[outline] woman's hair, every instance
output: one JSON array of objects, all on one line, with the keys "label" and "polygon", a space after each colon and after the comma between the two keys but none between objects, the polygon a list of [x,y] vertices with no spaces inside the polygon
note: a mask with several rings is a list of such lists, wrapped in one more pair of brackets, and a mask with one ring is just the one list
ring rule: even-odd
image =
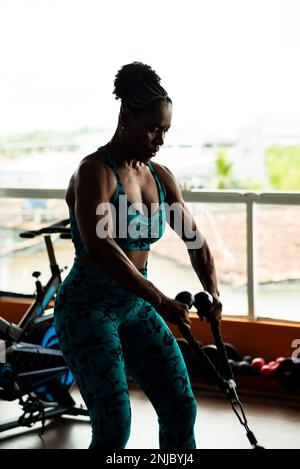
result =
[{"label": "woman's hair", "polygon": [[122,108],[134,111],[144,110],[159,100],[163,100],[166,102],[173,103],[166,91],[160,84],[161,79],[151,67],[140,62],[135,62],[122,66],[117,73],[114,82],[114,89],[115,99],[120,99],[122,104]]}]

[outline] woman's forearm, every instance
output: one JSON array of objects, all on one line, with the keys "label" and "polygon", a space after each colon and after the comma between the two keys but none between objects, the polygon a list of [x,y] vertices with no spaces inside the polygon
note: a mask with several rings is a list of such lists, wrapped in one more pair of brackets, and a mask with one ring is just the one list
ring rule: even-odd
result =
[{"label": "woman's forearm", "polygon": [[193,268],[205,290],[213,294],[217,294],[219,296],[218,284],[216,271],[213,256],[205,239],[202,247],[197,249],[190,249],[188,250],[191,261]]}]

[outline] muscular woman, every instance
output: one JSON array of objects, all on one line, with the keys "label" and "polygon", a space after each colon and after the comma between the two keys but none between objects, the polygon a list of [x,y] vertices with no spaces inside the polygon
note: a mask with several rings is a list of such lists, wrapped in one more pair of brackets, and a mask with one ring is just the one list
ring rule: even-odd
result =
[{"label": "muscular woman", "polygon": [[159,150],[171,125],[172,113],[172,102],[164,88],[160,85],[160,78],[152,68],[138,61],[121,67],[114,79],[114,94],[121,104],[117,128],[110,141],[82,160],[70,180],[66,195],[73,241],[76,255],[72,268],[60,287],[55,301],[55,325],[62,353],[73,374],[88,409],[92,427],[92,440],[89,447],[101,449],[124,449],[130,435],[131,413],[126,374],[128,373],[154,406],[158,419],[160,448],[195,448],[194,427],[196,415],[196,404],[186,367],[178,345],[165,321],[176,324],[182,321],[190,328],[190,321],[186,305],[167,296],[147,278],[147,261],[151,244],[161,237],[167,222],[186,243],[192,265],[204,288],[213,295],[214,305],[210,312],[211,319],[220,319],[222,307],[220,302],[213,257],[193,218],[189,215],[179,187],[170,170],[152,160]]}]

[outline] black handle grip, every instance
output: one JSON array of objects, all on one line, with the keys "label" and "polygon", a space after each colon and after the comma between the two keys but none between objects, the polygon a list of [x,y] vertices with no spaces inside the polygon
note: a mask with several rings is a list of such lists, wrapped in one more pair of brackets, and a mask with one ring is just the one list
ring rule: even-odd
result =
[{"label": "black handle grip", "polygon": [[34,237],[46,234],[60,233],[69,234],[70,232],[70,228],[65,227],[70,223],[69,219],[65,219],[50,225],[42,228],[38,230],[33,230],[22,232],[19,235],[20,237],[25,238],[34,238]]},{"label": "black handle grip", "polygon": [[72,235],[70,229],[68,233],[64,233],[60,234],[60,238],[63,239],[72,239]]},{"label": "black handle grip", "polygon": [[[196,308],[199,317],[203,316],[208,320],[208,313],[213,304],[213,296],[209,292],[205,291],[197,293],[194,297],[190,292],[184,291],[178,294],[175,299],[184,303],[188,305],[189,309],[193,304]],[[219,357],[224,375],[226,379],[233,379],[233,374],[231,368],[229,364],[227,355],[225,347],[222,338],[220,330],[219,322],[216,320],[210,320],[209,321],[213,337],[218,351]],[[191,334],[189,330],[185,331],[183,327],[179,326],[180,332],[181,332],[192,346]],[[193,348],[195,352],[195,345],[193,344]]]},{"label": "black handle grip", "polygon": [[[212,334],[218,351],[220,360],[224,375],[227,380],[234,379],[231,367],[230,367],[225,347],[222,339],[219,322],[216,320],[209,320]],[[200,314],[207,318],[207,313],[213,305],[213,298],[211,294],[205,291],[199,293],[195,295],[195,306],[199,315]]]},{"label": "black handle grip", "polygon": [[211,294],[206,291],[202,291],[204,292],[197,293],[194,298],[194,302],[196,309],[200,312],[205,316],[206,314],[210,309],[213,304],[213,298]]},{"label": "black handle grip", "polygon": [[34,238],[36,236],[36,232],[34,231],[26,231],[28,232],[23,232],[19,234],[20,237],[25,238]]},{"label": "black handle grip", "polygon": [[181,302],[185,304],[190,308],[192,307],[194,303],[194,299],[193,295],[190,292],[186,291],[182,291],[184,292],[180,292],[175,298],[176,300]]}]

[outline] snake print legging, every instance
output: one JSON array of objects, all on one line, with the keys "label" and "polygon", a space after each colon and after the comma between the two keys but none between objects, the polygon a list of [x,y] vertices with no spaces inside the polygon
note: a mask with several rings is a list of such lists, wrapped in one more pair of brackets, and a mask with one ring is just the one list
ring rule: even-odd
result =
[{"label": "snake print legging", "polygon": [[[89,448],[110,449],[125,448],[130,434],[131,412],[126,374],[130,375],[134,381],[150,400],[157,414],[159,426],[159,448],[195,448],[194,427],[196,415],[196,404],[183,358],[177,342],[162,318],[149,303],[125,290],[103,272],[79,259],[75,259],[73,266],[60,287],[56,298],[54,312],[54,322],[60,346],[65,359],[73,374],[89,412],[92,428],[92,440]],[[146,278],[147,274],[146,268],[140,271]]]}]

